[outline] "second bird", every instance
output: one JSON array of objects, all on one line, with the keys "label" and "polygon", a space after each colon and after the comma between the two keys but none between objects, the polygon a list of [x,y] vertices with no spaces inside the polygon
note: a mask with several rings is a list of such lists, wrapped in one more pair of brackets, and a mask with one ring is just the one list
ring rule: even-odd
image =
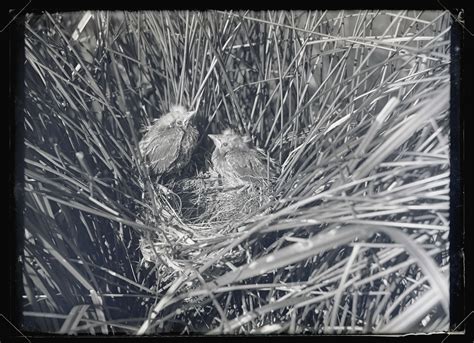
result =
[{"label": "second bird", "polygon": [[213,141],[216,147],[212,155],[212,161],[214,169],[228,184],[233,185],[243,184],[262,185],[267,184],[269,180],[273,177],[273,173],[271,169],[269,174],[264,155],[256,149],[249,146],[242,137],[230,130],[226,130],[223,134],[212,134],[208,135]]},{"label": "second bird", "polygon": [[197,145],[199,137],[199,133],[193,120],[196,111],[188,111],[182,106],[173,106],[168,113],[159,118],[153,125],[149,127],[147,132],[139,143],[139,147],[142,154],[148,161],[152,172],[158,176],[165,175],[171,175],[179,172],[189,164],[193,152]]}]

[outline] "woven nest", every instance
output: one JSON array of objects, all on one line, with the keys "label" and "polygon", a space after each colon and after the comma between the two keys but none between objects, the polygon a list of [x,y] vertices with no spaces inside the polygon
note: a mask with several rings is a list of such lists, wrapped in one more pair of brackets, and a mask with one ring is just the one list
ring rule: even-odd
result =
[{"label": "woven nest", "polygon": [[[149,207],[141,216],[146,224],[158,228],[157,232],[144,234],[140,240],[140,248],[145,265],[154,264],[160,267],[165,275],[183,271],[187,266],[198,267],[220,252],[226,246],[230,237],[245,229],[245,224],[253,221],[261,215],[267,213],[272,199],[272,188],[270,183],[264,182],[257,184],[229,184],[223,181],[213,170],[205,173],[200,173],[193,177],[170,182],[164,186],[157,183],[153,187],[155,192],[154,199],[144,194],[147,203]],[[222,261],[230,260],[235,261],[246,251],[233,249]],[[165,203],[170,211],[162,210],[159,216],[153,210],[153,206]]]},{"label": "woven nest", "polygon": [[265,184],[258,185],[252,184],[227,184],[216,174],[211,171],[209,174],[202,174],[195,178],[181,180],[176,186],[179,193],[186,202],[182,205],[181,212],[186,221],[194,225],[203,225],[202,230],[206,227],[210,230],[212,235],[217,231],[225,230],[227,232],[231,231],[237,225],[243,221],[249,220],[253,215],[258,214],[261,208],[268,203],[271,198],[271,189],[269,185]]}]

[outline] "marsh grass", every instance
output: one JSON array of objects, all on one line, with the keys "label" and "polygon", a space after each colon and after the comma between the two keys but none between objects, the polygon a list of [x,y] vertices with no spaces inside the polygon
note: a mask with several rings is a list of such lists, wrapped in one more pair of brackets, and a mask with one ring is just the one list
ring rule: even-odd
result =
[{"label": "marsh grass", "polygon": [[[24,253],[23,257],[24,327],[32,331],[69,333],[140,334],[163,332],[252,333],[391,333],[447,330],[449,323],[449,103],[450,24],[448,13],[411,11],[305,12],[101,12],[47,13],[25,17],[25,132]],[[204,133],[219,132],[229,127],[248,137],[282,168],[270,195],[242,217],[222,223],[202,216],[196,191],[188,198],[176,184],[206,173],[212,145]],[[143,130],[175,103],[198,110],[199,128],[203,134],[194,159],[180,179],[158,184],[149,173],[137,146]],[[151,264],[143,263],[143,247],[147,246]]]}]

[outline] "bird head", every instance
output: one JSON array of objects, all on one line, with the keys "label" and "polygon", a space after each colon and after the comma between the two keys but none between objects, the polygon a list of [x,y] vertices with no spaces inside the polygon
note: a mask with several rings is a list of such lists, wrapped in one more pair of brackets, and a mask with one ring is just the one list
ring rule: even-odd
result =
[{"label": "bird head", "polygon": [[237,134],[231,130],[227,129],[221,134],[209,134],[208,136],[211,138],[215,145],[217,150],[222,152],[226,152],[232,149],[239,148],[241,149],[247,147],[242,137]]},{"label": "bird head", "polygon": [[171,112],[174,116],[174,123],[176,126],[185,127],[191,122],[197,112],[196,110],[192,111],[188,111],[187,109],[182,106],[172,106],[171,109],[170,114]]},{"label": "bird head", "polygon": [[161,127],[175,126],[182,127],[187,127],[192,120],[197,111],[188,111],[184,106],[176,105],[171,107],[169,112],[158,119],[157,123]]}]

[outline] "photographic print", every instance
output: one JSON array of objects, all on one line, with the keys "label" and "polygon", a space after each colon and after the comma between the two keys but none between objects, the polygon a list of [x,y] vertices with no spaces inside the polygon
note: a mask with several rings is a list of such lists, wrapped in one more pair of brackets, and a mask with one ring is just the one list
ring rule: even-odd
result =
[{"label": "photographic print", "polygon": [[18,228],[22,237],[21,330],[34,333],[129,335],[393,334],[445,332],[450,331],[450,162],[451,40],[452,16],[446,11],[381,10],[335,11],[90,11],[29,13],[24,16],[24,106],[17,115],[24,132],[24,182],[21,202],[23,226]]}]

